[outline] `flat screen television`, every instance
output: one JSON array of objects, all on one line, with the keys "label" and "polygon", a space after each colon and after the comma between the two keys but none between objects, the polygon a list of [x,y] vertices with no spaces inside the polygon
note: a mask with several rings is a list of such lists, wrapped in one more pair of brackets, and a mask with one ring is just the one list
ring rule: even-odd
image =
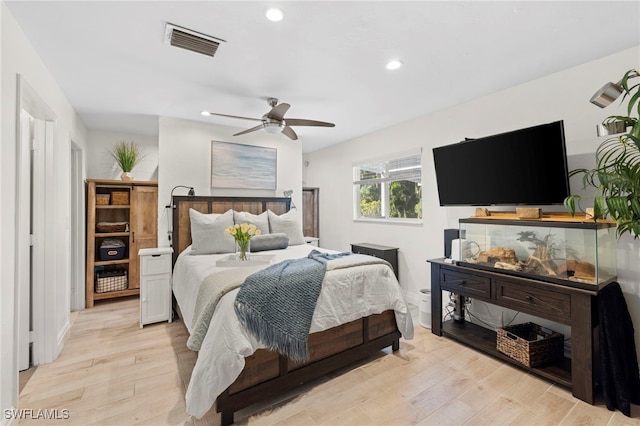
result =
[{"label": "flat screen television", "polygon": [[433,149],[434,162],[440,205],[445,206],[463,205],[468,206],[503,205],[539,205],[562,204],[565,197],[570,194],[563,121],[557,122],[535,126],[476,139],[471,139]]}]

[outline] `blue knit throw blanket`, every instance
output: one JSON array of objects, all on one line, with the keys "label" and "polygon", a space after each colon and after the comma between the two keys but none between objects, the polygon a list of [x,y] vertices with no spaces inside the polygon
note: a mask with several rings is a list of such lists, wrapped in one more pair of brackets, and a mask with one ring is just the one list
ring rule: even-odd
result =
[{"label": "blue knit throw blanket", "polygon": [[349,253],[327,254],[314,250],[306,258],[286,260],[248,276],[238,292],[234,305],[237,316],[249,331],[263,344],[270,349],[286,355],[293,360],[299,361],[308,359],[308,336],[315,308],[321,289],[328,260]]}]

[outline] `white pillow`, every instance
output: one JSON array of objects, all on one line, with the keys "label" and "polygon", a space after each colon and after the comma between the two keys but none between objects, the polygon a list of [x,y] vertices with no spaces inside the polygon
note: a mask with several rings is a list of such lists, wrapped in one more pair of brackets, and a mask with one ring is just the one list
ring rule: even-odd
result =
[{"label": "white pillow", "polygon": [[189,209],[190,220],[191,224],[191,232],[192,246],[190,254],[194,255],[224,253],[233,253],[235,250],[235,241],[233,236],[225,234],[224,230],[229,227],[234,225],[233,218],[233,211],[229,210],[223,214],[203,214],[193,209]]},{"label": "white pillow", "polygon": [[288,212],[279,216],[269,210],[268,211],[269,225],[271,233],[285,233],[289,239],[289,245],[295,245],[306,244],[303,233],[301,223],[297,215],[297,211],[291,210]]},{"label": "white pillow", "polygon": [[234,220],[234,224],[240,224],[245,223],[252,224],[256,226],[256,228],[260,230],[262,234],[269,234],[269,225],[268,216],[267,212],[264,212],[259,215],[252,214],[247,212],[241,212],[233,211]]}]

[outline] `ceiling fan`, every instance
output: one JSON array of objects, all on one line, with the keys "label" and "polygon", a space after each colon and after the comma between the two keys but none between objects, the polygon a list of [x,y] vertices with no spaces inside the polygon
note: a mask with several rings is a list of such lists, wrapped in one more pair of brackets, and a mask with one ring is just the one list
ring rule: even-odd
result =
[{"label": "ceiling fan", "polygon": [[270,133],[282,133],[293,140],[297,140],[298,136],[290,126],[308,126],[335,127],[334,123],[313,120],[292,118],[284,120],[284,116],[290,107],[289,103],[282,103],[278,104],[278,98],[268,98],[267,102],[272,107],[270,111],[263,115],[260,119],[202,111],[202,115],[215,115],[225,117],[242,119],[256,121],[261,121],[261,124],[235,134],[233,136],[241,135],[262,129]]}]

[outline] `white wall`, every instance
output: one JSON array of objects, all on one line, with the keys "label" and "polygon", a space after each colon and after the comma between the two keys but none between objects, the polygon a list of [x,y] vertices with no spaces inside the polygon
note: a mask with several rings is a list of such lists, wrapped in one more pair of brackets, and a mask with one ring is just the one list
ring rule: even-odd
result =
[{"label": "white wall", "polygon": [[[240,130],[239,128],[161,117],[159,125],[159,198],[158,202],[159,210],[158,245],[164,247],[169,246],[168,233],[168,221],[171,215],[165,206],[169,204],[171,190],[177,185],[193,186],[197,195],[240,196],[262,196],[281,197],[284,190],[293,189],[294,193],[292,199],[301,215],[302,197],[302,148],[299,141],[292,141],[279,134],[271,134],[259,131],[238,137],[231,136]],[[277,179],[276,190],[223,189],[211,188],[211,140],[274,148],[277,148]],[[174,195],[187,195],[187,189],[180,188],[175,190]]]},{"label": "white wall", "polygon": [[88,134],[86,163],[87,178],[100,179],[120,179],[121,171],[114,159],[110,156],[109,152],[118,142],[134,142],[142,151],[143,157],[139,164],[135,166],[131,174],[135,180],[145,180],[156,181],[158,178],[158,160],[159,156],[158,143],[158,137],[146,135],[113,132],[91,130]]},{"label": "white wall", "polygon": [[[3,297],[0,300],[0,409],[15,407],[14,384],[10,376],[11,370],[1,367],[2,365],[13,366],[16,362],[13,357],[14,350],[13,345],[13,320],[14,310],[9,308],[13,300]],[[3,36],[2,38],[3,28],[2,22],[4,7],[0,7],[0,71],[2,70],[3,58]],[[3,173],[3,163],[0,159],[0,198],[1,200],[5,193],[4,187],[1,183],[8,178]],[[3,257],[3,243],[0,244],[0,277],[4,276],[5,265],[2,261]],[[0,102],[0,135],[3,135],[3,109],[4,97]],[[0,216],[0,241],[4,241],[4,223]],[[5,282],[0,278],[0,293],[5,291]],[[0,77],[0,94],[3,93],[3,82]],[[1,419],[0,424],[9,423]],[[2,147],[5,145],[0,142]]]},{"label": "white wall", "polygon": [[[324,247],[342,250],[348,249],[350,243],[363,241],[399,247],[399,273],[401,285],[410,300],[417,304],[419,288],[430,288],[429,266],[425,260],[443,256],[443,228],[458,228],[458,218],[472,216],[473,209],[464,207],[454,208],[440,208],[433,168],[432,148],[457,142],[467,137],[479,137],[558,120],[564,120],[570,169],[576,168],[586,155],[593,153],[600,141],[595,134],[595,126],[607,116],[624,112],[618,103],[602,110],[589,103],[590,96],[606,82],[618,80],[628,69],[637,68],[640,63],[640,46],[632,49],[441,111],[431,114],[322,150],[305,155],[304,185],[320,187],[320,238]],[[361,223],[352,221],[352,164],[375,156],[389,155],[416,147],[423,147],[423,202],[424,222],[422,226]],[[626,236],[620,239],[618,246],[618,276],[636,327],[636,343],[640,348],[640,242]]]},{"label": "white wall", "polygon": [[69,324],[70,300],[70,257],[69,253],[70,235],[70,211],[70,139],[84,150],[86,138],[86,130],[53,77],[48,71],[3,2],[0,6],[1,12],[1,149],[0,170],[2,178],[0,188],[4,203],[0,213],[0,227],[2,234],[0,240],[0,271],[0,288],[1,322],[0,327],[2,346],[0,353],[0,403],[2,410],[18,406],[18,381],[14,327],[15,305],[15,262],[16,240],[15,235],[16,213],[15,205],[16,195],[16,136],[17,74],[21,75],[57,116],[53,161],[55,166],[48,188],[54,192],[49,194],[55,202],[53,208],[47,212],[47,232],[58,241],[56,253],[49,253],[54,270],[47,271],[47,292],[56,296],[50,300],[56,334],[54,340],[63,335]]}]

